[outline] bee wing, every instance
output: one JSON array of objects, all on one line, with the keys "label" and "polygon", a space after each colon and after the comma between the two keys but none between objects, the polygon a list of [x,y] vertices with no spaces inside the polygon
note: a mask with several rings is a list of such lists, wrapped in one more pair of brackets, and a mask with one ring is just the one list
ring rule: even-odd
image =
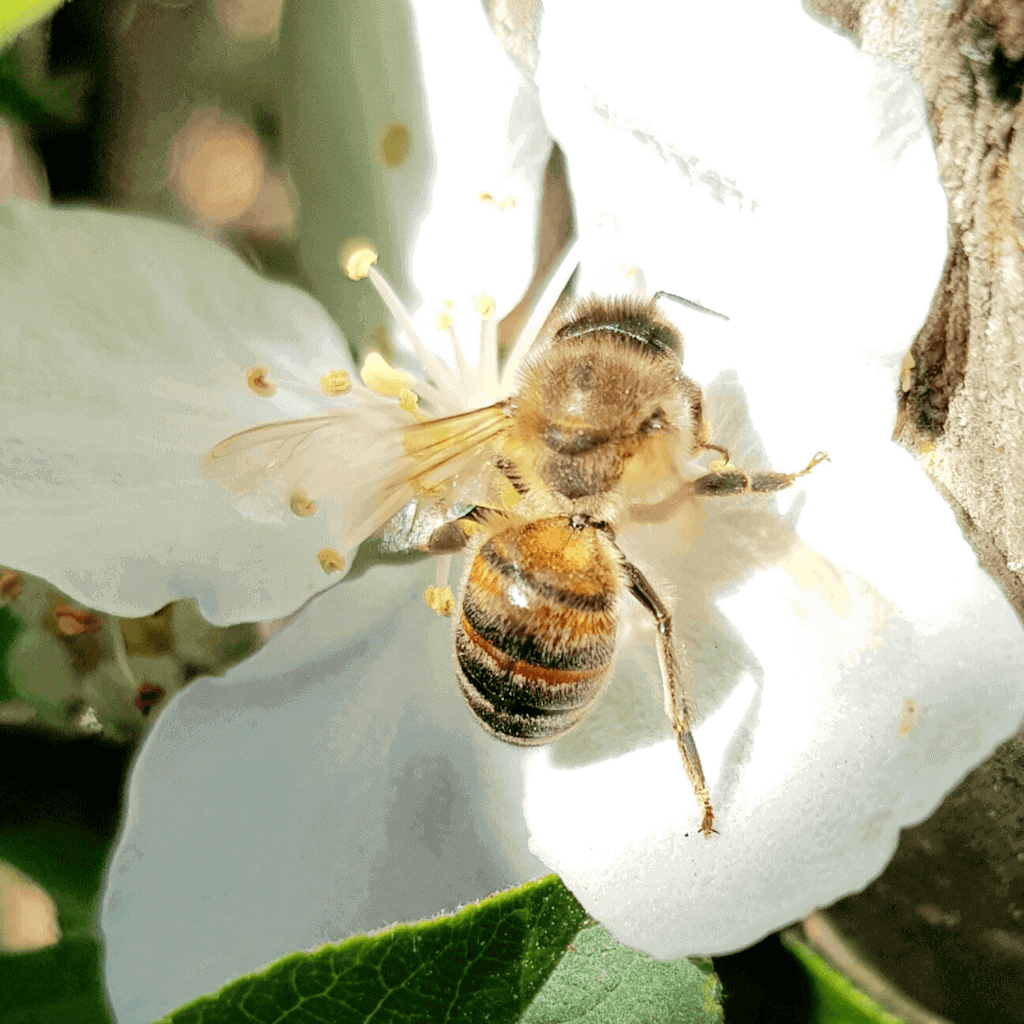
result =
[{"label": "bee wing", "polygon": [[201,461],[202,472],[239,498],[242,512],[259,521],[282,521],[290,511],[308,516],[323,502],[333,536],[342,551],[350,550],[416,498],[440,507],[477,504],[494,492],[492,450],[512,424],[503,404],[448,418],[407,426],[397,402],[373,398],[308,419],[269,423],[232,435],[213,447]]}]

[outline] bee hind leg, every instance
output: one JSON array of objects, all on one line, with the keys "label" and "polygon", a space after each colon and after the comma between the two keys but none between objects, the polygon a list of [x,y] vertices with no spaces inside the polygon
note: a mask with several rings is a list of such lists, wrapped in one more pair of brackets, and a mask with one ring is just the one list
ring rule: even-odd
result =
[{"label": "bee hind leg", "polygon": [[691,731],[695,707],[689,683],[689,674],[682,675],[677,661],[670,613],[647,579],[634,565],[624,560],[622,566],[626,585],[631,594],[653,615],[657,629],[657,648],[664,688],[665,709],[673,727],[684,766],[695,795],[702,808],[703,814],[700,831],[708,839],[714,831],[714,813],[699,754]]}]

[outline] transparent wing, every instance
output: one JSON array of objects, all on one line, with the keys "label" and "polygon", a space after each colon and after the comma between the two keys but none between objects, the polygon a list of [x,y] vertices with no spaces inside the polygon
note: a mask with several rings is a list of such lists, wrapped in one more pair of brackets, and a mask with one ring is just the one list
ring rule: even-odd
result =
[{"label": "transparent wing", "polygon": [[439,507],[456,506],[452,519],[463,513],[457,507],[487,502],[496,492],[494,457],[512,423],[505,403],[448,418],[411,425],[395,401],[362,395],[358,403],[306,419],[268,423],[230,436],[213,447],[201,461],[202,472],[238,498],[241,511],[259,521],[283,521],[289,514],[312,515],[324,508],[334,540],[341,551],[349,551],[414,500]]}]

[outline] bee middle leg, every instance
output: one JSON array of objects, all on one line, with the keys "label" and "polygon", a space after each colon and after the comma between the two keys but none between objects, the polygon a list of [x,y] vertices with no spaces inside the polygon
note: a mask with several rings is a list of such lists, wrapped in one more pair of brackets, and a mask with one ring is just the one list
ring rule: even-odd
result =
[{"label": "bee middle leg", "polygon": [[691,731],[695,708],[688,676],[681,675],[676,657],[671,616],[667,608],[644,575],[631,563],[623,561],[622,568],[628,590],[652,615],[656,624],[658,637],[657,644],[658,654],[664,688],[665,710],[672,724],[686,771],[695,795],[703,810],[703,816],[700,830],[707,838],[713,833],[714,813],[699,754]]}]

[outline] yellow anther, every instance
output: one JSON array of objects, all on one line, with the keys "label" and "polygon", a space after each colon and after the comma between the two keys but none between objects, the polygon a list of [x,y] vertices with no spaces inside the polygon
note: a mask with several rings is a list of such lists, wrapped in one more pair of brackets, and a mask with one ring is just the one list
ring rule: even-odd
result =
[{"label": "yellow anther", "polygon": [[730,468],[732,468],[730,463],[720,459],[711,463],[708,467],[708,471],[714,473],[722,472]]},{"label": "yellow anther", "polygon": [[411,133],[409,127],[403,122],[395,120],[386,123],[382,128],[378,136],[378,159],[386,168],[396,168],[404,164],[408,157],[411,149]]},{"label": "yellow anther", "polygon": [[373,245],[365,238],[352,237],[346,240],[339,251],[339,264],[343,272],[353,281],[365,278],[369,271],[370,266],[377,262],[378,255]]},{"label": "yellow anther", "polygon": [[477,198],[481,201],[487,203],[495,203],[495,198],[491,193],[487,191],[483,191],[478,194]]},{"label": "yellow anther", "polygon": [[317,555],[320,566],[325,574],[343,571],[345,567],[345,559],[336,549],[330,548],[324,548],[319,551]]},{"label": "yellow anther", "polygon": [[289,497],[288,503],[290,511],[297,517],[304,518],[314,515],[317,509],[316,503],[306,495],[306,493],[300,488],[296,488],[291,493]]},{"label": "yellow anther", "polygon": [[418,408],[419,398],[412,390],[407,387],[403,387],[399,393],[399,405],[406,413],[415,414]]},{"label": "yellow anther", "polygon": [[482,293],[479,297],[474,297],[474,305],[476,310],[483,320],[487,320],[492,319],[495,314],[495,299],[486,293]]},{"label": "yellow anther", "polygon": [[498,207],[499,212],[508,209],[515,209],[517,202],[514,196],[508,196],[499,202]]},{"label": "yellow anther", "polygon": [[444,587],[430,586],[425,589],[424,599],[428,607],[440,616],[449,617],[453,614],[455,604],[453,592],[449,586]]},{"label": "yellow anther", "polygon": [[262,397],[271,397],[277,392],[277,385],[267,379],[266,376],[269,372],[269,368],[265,365],[253,366],[248,372],[247,377],[247,384],[250,390]]},{"label": "yellow anther", "polygon": [[451,329],[454,325],[454,321],[450,314],[454,306],[454,301],[449,299],[444,301],[444,309],[439,313],[437,322],[440,330],[447,331]]},{"label": "yellow anther", "polygon": [[389,366],[380,354],[375,352],[368,352],[360,372],[361,379],[368,388],[378,394],[385,397],[400,397],[403,389],[408,389],[411,384],[415,383],[415,378],[407,372]]},{"label": "yellow anther", "polygon": [[320,387],[323,394],[327,396],[336,396],[348,393],[351,389],[351,381],[350,376],[345,370],[332,370],[320,377]]}]

